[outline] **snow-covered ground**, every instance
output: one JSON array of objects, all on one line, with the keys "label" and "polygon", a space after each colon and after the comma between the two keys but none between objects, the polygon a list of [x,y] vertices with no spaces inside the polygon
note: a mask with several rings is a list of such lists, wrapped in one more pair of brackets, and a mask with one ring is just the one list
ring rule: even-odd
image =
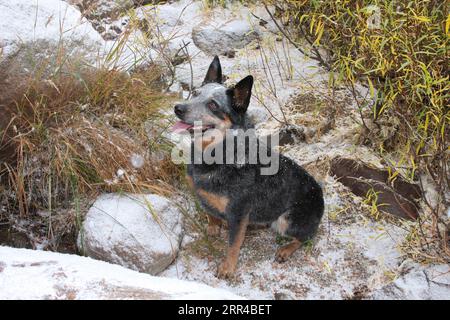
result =
[{"label": "snow-covered ground", "polygon": [[0,246],[0,299],[243,299],[238,296],[225,290],[217,289],[199,283],[152,276],[127,269],[123,267],[80,256],[33,250],[9,248]]}]

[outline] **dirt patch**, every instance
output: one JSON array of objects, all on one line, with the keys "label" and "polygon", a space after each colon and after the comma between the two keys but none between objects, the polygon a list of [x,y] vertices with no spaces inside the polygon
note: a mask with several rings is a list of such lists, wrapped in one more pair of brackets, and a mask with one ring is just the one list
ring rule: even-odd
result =
[{"label": "dirt patch", "polygon": [[26,233],[21,231],[18,231],[14,228],[8,223],[0,224],[0,245],[4,245],[14,247],[23,248],[27,248],[31,249],[32,245]]},{"label": "dirt patch", "polygon": [[418,218],[419,214],[419,208],[418,201],[421,197],[421,192],[419,186],[406,182],[403,178],[399,176],[391,182],[390,175],[387,170],[381,170],[353,160],[337,157],[331,161],[330,173],[337,176],[340,182],[347,186],[355,194],[361,197],[371,197],[371,201],[382,211],[393,215],[402,218],[414,220]]}]

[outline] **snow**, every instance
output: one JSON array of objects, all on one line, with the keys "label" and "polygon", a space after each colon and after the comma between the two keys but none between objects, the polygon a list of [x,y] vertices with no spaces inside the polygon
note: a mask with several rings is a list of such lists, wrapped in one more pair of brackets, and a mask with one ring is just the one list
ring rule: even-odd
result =
[{"label": "snow", "polygon": [[64,43],[66,49],[76,48],[78,53],[82,54],[88,63],[96,66],[100,65],[110,67],[114,67],[127,70],[134,66],[147,63],[150,59],[155,58],[156,54],[151,48],[147,48],[141,41],[142,35],[139,31],[133,30],[123,44],[119,41],[105,41],[86,18],[84,18],[76,7],[60,0],[0,0],[0,58],[6,57],[17,51],[21,46],[40,41],[44,41],[54,44]]},{"label": "snow", "polygon": [[[387,236],[385,230],[380,230],[375,224],[366,226],[362,223],[346,224],[342,225],[334,222],[329,222],[325,216],[319,234],[311,251],[305,248],[300,249],[284,265],[273,261],[277,246],[274,233],[270,230],[249,231],[241,251],[236,278],[232,281],[224,281],[215,277],[217,265],[221,259],[216,257],[210,260],[199,257],[192,253],[187,245],[182,252],[174,265],[161,274],[165,276],[180,279],[199,281],[215,287],[220,287],[251,299],[273,299],[278,293],[287,293],[294,299],[343,299],[352,297],[358,287],[365,285],[371,290],[381,287],[389,282],[384,273],[394,269],[399,262],[399,254],[397,247],[399,243]],[[223,231],[220,242],[215,241],[215,246],[218,250],[218,244],[227,241]],[[220,245],[220,250],[225,249]]]},{"label": "snow", "polygon": [[130,161],[133,167],[137,169],[139,169],[143,167],[145,163],[145,159],[142,155],[136,154],[132,154]]},{"label": "snow", "polygon": [[414,300],[450,300],[450,273],[449,266],[444,264],[438,265],[432,265],[425,267],[407,260],[404,264],[408,270],[405,270],[404,274],[385,287],[379,290],[377,290],[370,296],[374,299],[405,300],[403,299]]},{"label": "snow", "polygon": [[3,55],[8,55],[14,52],[20,44],[32,41],[40,40],[55,41],[63,40],[68,41],[82,41],[89,45],[102,45],[104,41],[87,20],[81,17],[80,12],[74,7],[63,1],[57,0],[0,0],[0,46],[3,50]]},{"label": "snow", "polygon": [[210,287],[199,283],[152,276],[134,271],[115,265],[80,256],[32,250],[11,248],[0,246],[0,299],[131,299],[135,298],[142,299],[243,299],[240,297],[227,291]]},{"label": "snow", "polygon": [[151,26],[156,26],[154,36],[158,37],[161,40],[167,41],[171,50],[177,50],[186,43],[191,42],[187,47],[191,55],[196,55],[199,51],[192,42],[190,38],[192,29],[194,26],[202,21],[202,4],[200,1],[184,0],[163,4],[156,6],[145,6],[136,9],[136,14],[139,19],[145,20],[150,23]]}]

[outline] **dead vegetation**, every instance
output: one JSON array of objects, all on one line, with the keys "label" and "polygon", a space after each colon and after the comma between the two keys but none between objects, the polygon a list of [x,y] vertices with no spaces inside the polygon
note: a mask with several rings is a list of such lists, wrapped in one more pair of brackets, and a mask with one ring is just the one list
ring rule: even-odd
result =
[{"label": "dead vegetation", "polygon": [[27,73],[19,73],[14,65],[22,63],[12,58],[3,62],[0,77],[0,90],[4,93],[0,98],[1,128],[1,160],[0,175],[2,192],[0,198],[0,222],[16,226],[24,221],[34,220],[38,225],[23,231],[37,236],[30,236],[34,247],[47,235],[50,240],[49,246],[56,248],[66,233],[74,237],[81,221],[83,209],[95,195],[102,191],[137,192],[149,191],[166,195],[174,191],[173,185],[178,182],[180,170],[170,159],[168,140],[164,140],[163,132],[168,124],[160,110],[172,101],[173,97],[166,93],[161,71],[158,67],[149,65],[133,73],[127,73],[117,69],[95,68],[73,62],[69,56],[58,56],[59,68],[55,70],[51,68],[54,57],[45,57],[34,63],[34,68]]},{"label": "dead vegetation", "polygon": [[[274,2],[266,1],[271,7],[266,7],[281,33],[300,51],[330,71],[329,84],[332,89],[337,85],[346,87],[351,94],[358,116],[355,121],[360,124],[359,143],[372,149],[383,162],[386,170],[390,172],[389,181],[393,182],[401,175],[410,182],[419,184],[423,191],[421,216],[418,223],[411,226],[410,235],[404,249],[410,257],[423,262],[448,262],[450,258],[449,225],[448,213],[450,192],[449,187],[450,174],[448,168],[449,158],[448,149],[449,135],[448,124],[449,116],[448,99],[449,95],[448,74],[448,35],[450,24],[444,3],[437,1],[402,1],[394,4],[390,1],[380,1],[375,5],[369,1],[335,3],[325,6],[319,2],[297,1]],[[312,101],[313,109],[323,114],[316,102]]]}]

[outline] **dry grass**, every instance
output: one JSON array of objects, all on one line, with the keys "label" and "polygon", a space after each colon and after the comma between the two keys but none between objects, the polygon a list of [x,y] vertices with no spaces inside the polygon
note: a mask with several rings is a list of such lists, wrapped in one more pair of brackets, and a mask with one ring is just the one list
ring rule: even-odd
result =
[{"label": "dry grass", "polygon": [[127,192],[152,192],[166,195],[172,192],[179,179],[181,168],[173,164],[170,158],[170,144],[162,135],[168,124],[161,112],[174,98],[166,93],[161,70],[151,65],[129,74],[116,69],[93,68],[73,62],[67,57],[57,72],[49,74],[49,58],[36,61],[34,70],[25,74],[18,72],[14,59],[4,62],[0,74],[0,91],[6,93],[0,97],[1,129],[6,129],[1,136],[2,160],[0,170],[3,191],[0,200],[3,207],[1,221],[18,219],[39,220],[43,231],[51,237],[62,238],[58,232],[77,234],[72,230],[79,227],[83,210],[98,193],[104,191]]}]

